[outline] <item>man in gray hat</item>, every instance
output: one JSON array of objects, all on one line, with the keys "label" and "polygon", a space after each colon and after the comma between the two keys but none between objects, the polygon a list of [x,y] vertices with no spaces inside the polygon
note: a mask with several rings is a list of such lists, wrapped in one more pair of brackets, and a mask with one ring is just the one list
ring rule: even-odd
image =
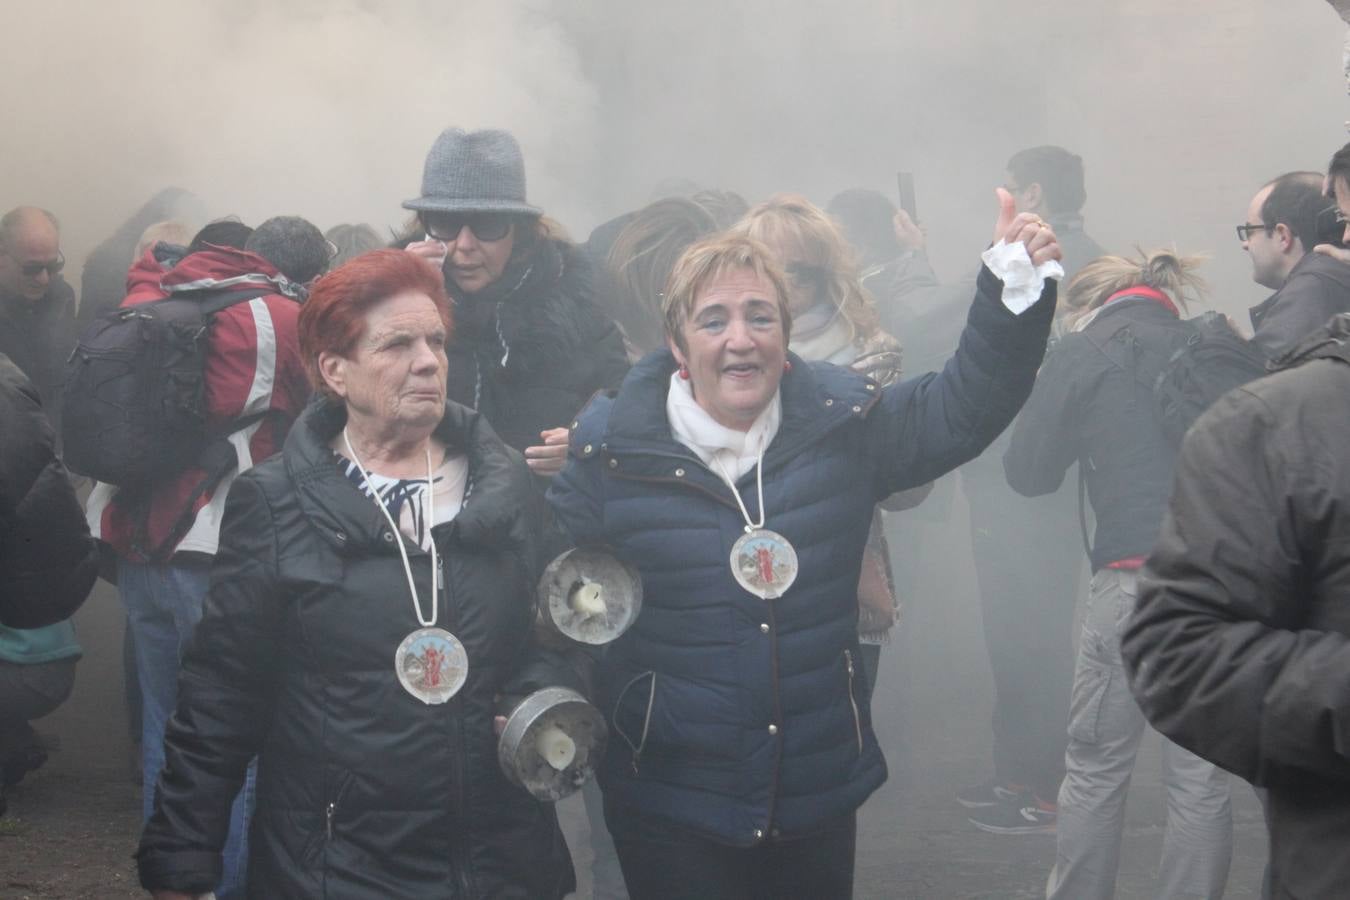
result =
[{"label": "man in gray hat", "polygon": [[594,391],[618,387],[628,368],[621,333],[593,301],[593,274],[589,260],[527,199],[524,161],[517,141],[503,130],[466,131],[455,127],[442,132],[426,158],[420,196],[402,204],[418,213],[418,227],[406,249],[441,264],[448,291],[455,300],[455,329],[448,348],[450,398],[481,411],[507,443],[524,452],[531,470],[547,478],[560,470],[566,454],[566,426]]}]

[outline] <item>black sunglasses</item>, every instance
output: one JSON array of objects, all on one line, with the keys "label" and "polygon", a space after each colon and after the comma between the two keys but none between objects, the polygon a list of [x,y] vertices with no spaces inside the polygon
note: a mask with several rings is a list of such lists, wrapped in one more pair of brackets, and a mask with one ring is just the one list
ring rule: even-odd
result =
[{"label": "black sunglasses", "polygon": [[1272,226],[1267,226],[1263,224],[1245,224],[1236,226],[1236,232],[1238,237],[1241,242],[1248,242],[1252,233],[1259,231],[1263,231],[1268,233],[1272,230]]},{"label": "black sunglasses", "polygon": [[437,240],[449,242],[456,239],[464,227],[468,227],[479,241],[492,242],[504,239],[510,231],[513,217],[507,213],[478,212],[468,213],[449,213],[423,212],[418,215],[428,235]]},{"label": "black sunglasses", "polygon": [[63,270],[65,263],[64,255],[58,252],[58,258],[50,262],[38,262],[26,263],[21,266],[21,270],[24,276],[30,278],[35,278],[45,270],[52,278]]}]

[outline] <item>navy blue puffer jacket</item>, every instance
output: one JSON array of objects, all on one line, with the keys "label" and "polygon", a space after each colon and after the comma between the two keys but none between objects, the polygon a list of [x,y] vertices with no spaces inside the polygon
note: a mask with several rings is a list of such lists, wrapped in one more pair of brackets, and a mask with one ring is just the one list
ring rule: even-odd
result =
[{"label": "navy blue puffer jacket", "polygon": [[[1055,295],[1052,285],[1032,309],[1015,318],[1000,302],[1001,282],[984,269],[959,350],[943,371],[882,388],[853,370],[797,359],[781,383],[782,422],[762,462],[766,527],[787,536],[798,553],[801,574],[783,597],[766,602],[740,588],[730,572],[730,549],[745,523],[727,486],[670,433],[664,406],[674,360],[663,350],[637,364],[616,395],[594,398],[573,426],[570,460],[548,493],[558,518],[580,545],[605,545],[641,570],[645,607],[633,628],[606,649],[597,670],[597,695],[613,729],[601,781],[610,801],[729,845],[750,846],[766,839],[799,837],[857,808],[886,778],[885,764],[871,725],[868,692],[857,663],[857,587],[860,565],[874,505],[896,491],[925,484],[978,454],[1008,424],[1029,394],[1046,342]],[[737,484],[753,518],[759,516],[753,469]]]}]

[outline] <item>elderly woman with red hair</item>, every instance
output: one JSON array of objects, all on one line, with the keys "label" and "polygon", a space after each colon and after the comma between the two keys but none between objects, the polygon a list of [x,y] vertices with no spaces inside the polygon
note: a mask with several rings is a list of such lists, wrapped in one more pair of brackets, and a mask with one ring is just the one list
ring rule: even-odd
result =
[{"label": "elderly woman with red hair", "polygon": [[300,317],[300,345],[317,398],[297,420],[280,454],[239,477],[229,496],[205,615],[183,666],[178,708],[166,734],[166,767],[138,855],[142,884],[160,899],[202,894],[217,882],[229,808],[251,757],[259,758],[256,814],[252,831],[248,894],[254,897],[562,897],[575,883],[554,811],[507,782],[496,761],[496,699],[567,681],[568,669],[532,640],[534,550],[528,469],[477,413],[447,401],[445,345],[453,323],[441,275],[414,255],[383,249],[357,257],[319,280]]}]

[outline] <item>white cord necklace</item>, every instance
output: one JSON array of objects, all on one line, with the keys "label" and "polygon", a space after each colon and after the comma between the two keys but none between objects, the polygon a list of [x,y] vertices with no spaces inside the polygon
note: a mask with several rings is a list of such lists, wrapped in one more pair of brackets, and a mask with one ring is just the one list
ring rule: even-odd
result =
[{"label": "white cord necklace", "polygon": [[756,523],[751,517],[738,489],[719,459],[715,456],[710,459],[718,474],[731,490],[745,523],[744,534],[733,545],[730,556],[731,570],[734,579],[748,592],[763,599],[770,600],[782,596],[794,583],[799,571],[799,564],[795,549],[785,536],[763,527],[766,521],[763,484],[763,463],[766,441],[762,437],[756,463],[756,479],[760,518]]},{"label": "white cord necklace", "polygon": [[762,439],[756,465],[756,476],[759,512],[759,522],[753,522],[734,481],[724,467],[719,459],[712,457],[712,461],[718,472],[731,491],[736,500],[745,521],[745,530],[747,534],[764,527],[765,521],[765,515],[762,473],[764,447]]},{"label": "white cord necklace", "polygon": [[[399,682],[409,694],[428,705],[443,704],[455,695],[466,683],[469,666],[467,650],[458,638],[445,629],[434,627],[438,618],[441,583],[440,558],[434,538],[429,541],[432,573],[432,608],[430,618],[424,617],[402,533],[353,447],[347,429],[343,429],[343,440],[350,458],[360,472],[391,529],[391,537],[396,540],[418,622],[422,627],[410,633],[399,645],[394,654],[394,669]],[[427,509],[424,524],[428,534],[435,523],[434,473],[429,447],[426,452],[427,472],[426,487]]]},{"label": "white cord necklace", "polygon": [[[416,618],[420,625],[426,628],[435,626],[438,617],[439,577],[439,559],[434,539],[430,542],[430,551],[432,575],[432,608],[429,620],[423,616],[420,600],[413,576],[409,558],[402,538],[402,534],[352,444],[347,429],[343,428],[344,443],[350,457],[360,472],[376,503],[389,524],[397,544],[414,607]],[[435,523],[433,472],[429,447],[426,451],[427,473],[425,492],[427,500],[426,528],[430,529]]]}]

